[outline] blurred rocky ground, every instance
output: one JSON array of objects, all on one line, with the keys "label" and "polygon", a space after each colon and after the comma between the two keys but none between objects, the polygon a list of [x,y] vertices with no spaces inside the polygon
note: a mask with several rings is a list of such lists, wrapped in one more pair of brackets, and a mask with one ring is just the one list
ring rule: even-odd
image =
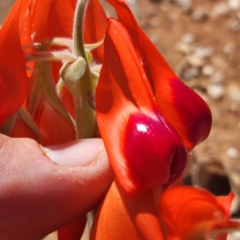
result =
[{"label": "blurred rocky ground", "polygon": [[169,63],[176,73],[182,80],[187,85],[195,91],[207,102],[211,109],[213,117],[213,125],[209,138],[203,143],[196,147],[193,153],[194,164],[191,172],[192,178],[192,184],[206,187],[214,193],[219,195],[229,192],[228,176],[236,185],[240,185],[240,90],[240,0],[206,0],[202,1],[198,0],[177,0],[173,1],[147,0],[128,0],[129,4],[132,5],[137,18],[140,25]]}]

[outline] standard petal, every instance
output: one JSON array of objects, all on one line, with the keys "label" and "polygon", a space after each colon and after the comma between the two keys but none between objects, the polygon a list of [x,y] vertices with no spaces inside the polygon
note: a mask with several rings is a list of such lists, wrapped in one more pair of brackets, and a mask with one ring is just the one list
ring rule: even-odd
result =
[{"label": "standard petal", "polygon": [[142,31],[140,34],[142,39],[142,46],[145,62],[144,62],[147,75],[151,84],[159,107],[163,115],[166,119],[175,129],[179,134],[190,151],[195,145],[196,145],[205,140],[210,133],[212,119],[210,110],[208,106],[201,97],[179,80],[158,51]]},{"label": "standard petal", "polygon": [[[105,39],[105,55],[96,95],[97,113],[98,123],[101,135],[105,143],[110,160],[112,166],[118,179],[126,191],[130,192],[138,189],[142,189],[151,186],[165,184],[169,179],[171,168],[171,163],[177,151],[182,151],[185,156],[185,149],[182,143],[180,147],[176,146],[176,139],[181,142],[179,137],[164,119],[159,112],[155,102],[154,97],[140,60],[135,52],[134,48],[129,40],[128,34],[122,24],[115,20],[111,20]],[[187,159],[183,159],[185,168]]]},{"label": "standard petal", "polygon": [[123,24],[128,31],[129,39],[129,41],[132,41],[132,45],[134,46],[135,51],[143,64],[144,59],[142,59],[141,60],[142,54],[143,56],[141,47],[142,45],[142,41],[140,37],[138,35],[138,31],[141,31],[141,29],[139,28],[134,16],[131,11],[129,7],[124,0],[107,0],[115,9],[118,16],[118,20]]},{"label": "standard petal", "polygon": [[14,6],[3,25],[0,31],[0,101],[1,105],[0,116],[0,125],[9,118],[12,114],[16,112],[22,104],[26,95],[28,88],[28,83],[29,81],[26,74],[25,57],[21,47],[19,35],[18,20],[19,22],[19,12],[21,1],[17,1]]},{"label": "standard petal", "polygon": [[[141,73],[136,65],[136,55],[132,49],[132,57],[124,41],[112,23],[110,23],[105,39],[105,44],[107,51],[104,60],[97,89],[96,96],[97,116],[99,128],[110,158],[111,164],[119,178],[123,181],[127,188],[134,188],[134,184],[128,175],[129,173],[126,160],[122,153],[124,149],[123,143],[125,139],[125,128],[130,115],[137,113],[141,110],[151,112],[152,108],[151,97],[153,100],[153,96],[150,97],[141,80],[143,78]],[[132,78],[128,78],[130,74]]]},{"label": "standard petal", "polygon": [[120,22],[126,27],[130,40],[135,47],[135,50],[138,56],[142,61],[147,77],[150,83],[160,110],[169,123],[171,124],[182,138],[189,150],[199,143],[206,139],[210,131],[211,125],[211,113],[206,103],[194,92],[182,83],[177,77],[153,44],[151,42],[140,28],[126,3],[121,0],[108,0],[115,8]]}]

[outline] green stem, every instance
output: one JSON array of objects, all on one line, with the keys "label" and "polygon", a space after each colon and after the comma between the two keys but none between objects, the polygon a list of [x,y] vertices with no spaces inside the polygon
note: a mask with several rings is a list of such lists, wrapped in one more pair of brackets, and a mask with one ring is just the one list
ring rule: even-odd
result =
[{"label": "green stem", "polygon": [[86,60],[83,38],[83,30],[84,14],[86,3],[89,1],[87,0],[78,0],[74,18],[73,35],[73,54],[78,57],[82,57]]},{"label": "green stem", "polygon": [[83,31],[84,13],[86,5],[89,0],[79,0],[76,8],[74,20],[73,39],[73,54],[77,57],[81,57],[85,59],[87,66],[84,75],[76,82],[75,91],[74,90],[73,95],[76,116],[77,136],[78,139],[86,138],[90,138],[94,136],[95,132],[95,114],[89,105],[88,100],[89,102],[89,97],[93,92],[93,85],[91,79],[91,75],[90,70],[86,56],[85,52],[83,36]]},{"label": "green stem", "polygon": [[[86,62],[87,66],[84,75],[76,83],[76,87],[74,93],[74,102],[76,118],[77,134],[78,139],[86,138],[90,138],[94,136],[95,132],[95,113],[89,105],[89,96],[93,93],[93,89],[94,89],[91,77],[91,71],[89,67],[88,62],[86,55],[84,46],[83,31],[84,11],[88,0],[78,0],[78,1],[75,13],[73,35],[73,54],[78,57],[82,57]],[[87,216],[89,228],[91,229],[92,224],[94,216],[92,212],[88,212]]]},{"label": "green stem", "polygon": [[76,87],[74,95],[74,103],[76,119],[77,137],[78,139],[89,138],[93,137],[95,133],[95,114],[93,110],[89,105],[88,99],[89,99],[88,92],[85,84],[87,79],[84,76],[83,79],[82,79],[76,83]]}]

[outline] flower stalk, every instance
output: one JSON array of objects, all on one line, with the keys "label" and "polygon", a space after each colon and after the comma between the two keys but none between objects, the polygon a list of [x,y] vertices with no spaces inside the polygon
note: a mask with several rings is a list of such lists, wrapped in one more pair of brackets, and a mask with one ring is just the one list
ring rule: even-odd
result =
[{"label": "flower stalk", "polygon": [[74,19],[73,34],[73,54],[76,56],[80,57],[80,56],[86,59],[85,51],[84,47],[83,38],[83,29],[84,13],[86,5],[88,0],[79,0],[76,7]]},{"label": "flower stalk", "polygon": [[[93,109],[89,105],[89,96],[93,94],[94,91],[93,86],[91,79],[91,72],[89,66],[87,57],[85,51],[83,36],[83,27],[84,13],[87,2],[87,0],[79,0],[76,8],[74,20],[73,35],[73,47],[72,51],[74,56],[83,58],[86,64],[84,73],[76,82],[75,80],[74,86],[75,90],[72,92],[74,101],[76,120],[77,138],[80,139],[93,137],[95,133],[95,114]],[[73,70],[71,74],[75,74]],[[75,67],[76,71],[79,70]]]}]

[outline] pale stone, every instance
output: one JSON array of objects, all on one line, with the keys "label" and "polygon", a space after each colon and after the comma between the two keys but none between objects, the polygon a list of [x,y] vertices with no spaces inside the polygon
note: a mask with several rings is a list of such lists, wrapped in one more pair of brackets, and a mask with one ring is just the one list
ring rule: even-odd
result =
[{"label": "pale stone", "polygon": [[226,3],[220,2],[221,3],[217,3],[213,8],[211,13],[213,17],[224,16],[228,14],[229,12],[229,7]]},{"label": "pale stone", "polygon": [[233,159],[237,159],[239,156],[239,151],[235,148],[232,147],[228,149],[226,153],[228,157],[232,158]]},{"label": "pale stone", "polygon": [[197,56],[201,58],[205,58],[210,57],[212,56],[214,51],[212,47],[207,47],[203,46],[199,45],[201,46],[197,46],[194,51]]},{"label": "pale stone", "polygon": [[208,17],[208,11],[207,9],[203,7],[198,7],[200,8],[195,9],[192,14],[192,19],[197,22],[201,22],[205,21]]},{"label": "pale stone", "polygon": [[228,85],[228,92],[227,90],[228,96],[228,98],[233,102],[240,103],[240,89],[239,87],[234,85],[230,85],[229,87]]},{"label": "pale stone", "polygon": [[218,71],[216,71],[210,78],[211,83],[222,83],[225,79],[225,75],[222,73]]},{"label": "pale stone", "polygon": [[229,8],[233,10],[237,10],[240,9],[240,0],[228,0],[227,5],[228,3]]},{"label": "pale stone", "polygon": [[219,100],[220,99],[224,96],[225,92],[225,87],[223,85],[219,84],[211,84],[207,86],[207,92],[210,97],[215,100]]},{"label": "pale stone", "polygon": [[204,65],[204,60],[195,54],[190,54],[192,55],[187,56],[187,60],[190,65],[191,63],[191,65],[196,67],[200,67]]},{"label": "pale stone", "polygon": [[224,53],[227,54],[232,54],[234,51],[234,44],[233,43],[229,43],[225,45],[223,49]]},{"label": "pale stone", "polygon": [[239,20],[233,18],[231,19],[230,19],[228,23],[228,27],[231,31],[236,32],[238,32],[240,29],[240,24]]},{"label": "pale stone", "polygon": [[183,53],[188,55],[189,54],[193,52],[194,48],[192,45],[186,44],[182,42],[178,42],[175,47],[177,50]]},{"label": "pale stone", "polygon": [[228,240],[239,240],[240,238],[240,231],[235,231],[230,233],[229,232],[227,239]]},{"label": "pale stone", "polygon": [[182,74],[182,78],[186,80],[190,80],[195,78],[199,76],[199,68],[195,67],[192,67],[185,69]]},{"label": "pale stone", "polygon": [[160,23],[160,21],[159,17],[155,16],[157,17],[153,17],[150,21],[149,23],[151,27],[155,28],[159,27]]},{"label": "pale stone", "polygon": [[192,5],[192,0],[177,0],[178,5],[184,8],[189,7]]},{"label": "pale stone", "polygon": [[211,65],[205,65],[202,69],[202,74],[205,76],[209,77],[213,75],[215,71],[215,68]]},{"label": "pale stone", "polygon": [[183,35],[181,39],[181,42],[185,44],[193,44],[195,40],[195,35],[190,33],[187,33]]}]

